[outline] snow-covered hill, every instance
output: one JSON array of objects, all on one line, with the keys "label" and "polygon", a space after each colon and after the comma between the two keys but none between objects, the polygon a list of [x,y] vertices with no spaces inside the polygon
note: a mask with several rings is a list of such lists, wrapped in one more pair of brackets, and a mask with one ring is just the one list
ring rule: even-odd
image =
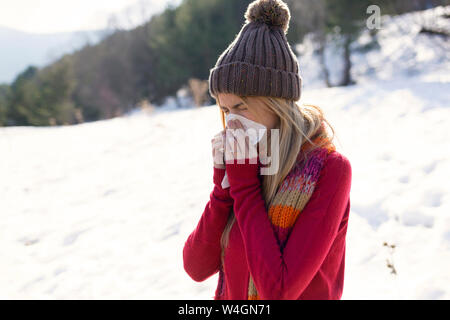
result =
[{"label": "snow-covered hill", "polygon": [[[0,164],[0,298],[80,299],[212,299],[217,282],[217,274],[201,283],[194,282],[184,271],[182,257],[183,244],[198,222],[213,186],[210,138],[221,129],[218,106],[194,109],[161,109],[151,114],[137,112],[125,117],[72,126],[36,128],[22,127],[0,128],[0,149],[2,153]],[[383,70],[375,70],[379,77],[355,86],[327,89],[305,85],[301,101],[320,105],[337,133],[337,149],[351,161],[353,173],[350,216],[347,239],[345,281],[343,299],[450,299],[450,191],[447,179],[450,175],[449,121],[450,117],[449,58],[436,55],[438,48],[431,47],[434,68],[419,68],[414,77],[405,72],[383,78]],[[394,68],[388,60],[394,56],[382,46],[382,51],[368,53],[366,64],[381,60],[386,68]],[[405,43],[398,48],[405,48],[412,39],[387,33],[385,41],[391,44],[395,39]],[[357,79],[365,80],[362,73]]]},{"label": "snow-covered hill", "polygon": [[[353,52],[351,57],[352,67],[352,77],[360,84],[369,83],[375,80],[400,80],[407,78],[419,79],[426,81],[450,81],[450,76],[448,72],[450,65],[450,43],[447,38],[437,35],[431,36],[421,31],[423,27],[436,30],[444,30],[450,35],[450,6],[445,7],[439,7],[419,12],[414,12],[397,16],[382,16],[381,27],[372,38],[368,29],[364,30],[359,38],[352,45]],[[311,35],[307,35],[303,43],[296,46],[301,55],[299,56],[300,71],[304,79],[304,89],[325,87],[322,72],[317,54],[318,44]],[[330,35],[325,50],[326,65],[330,75],[331,84],[337,84],[341,80],[343,67],[341,39],[338,35]]]}]

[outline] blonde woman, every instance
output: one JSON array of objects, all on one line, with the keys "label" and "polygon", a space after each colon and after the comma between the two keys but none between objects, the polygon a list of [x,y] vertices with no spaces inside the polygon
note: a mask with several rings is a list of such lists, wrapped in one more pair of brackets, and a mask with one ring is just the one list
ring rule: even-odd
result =
[{"label": "blonde woman", "polygon": [[[333,143],[334,131],[319,107],[300,104],[301,79],[298,73],[298,62],[286,39],[290,16],[289,8],[284,2],[277,0],[257,0],[250,4],[245,14],[246,22],[237,37],[222,54],[210,73],[209,88],[219,107],[223,125],[223,139],[213,139],[213,190],[195,230],[189,236],[183,248],[184,269],[194,281],[203,281],[219,271],[219,278],[214,300],[320,299],[340,299],[343,291],[345,256],[345,240],[350,207],[351,167],[349,160],[337,151]],[[228,134],[228,129],[246,129],[239,120],[226,121],[226,115],[235,114],[267,127],[267,146],[271,146],[272,130],[277,130],[277,149],[267,151],[278,156],[279,168],[274,174],[261,174],[262,165],[259,152],[256,163],[247,158],[243,164],[223,156],[227,151],[237,160],[238,136]],[[226,173],[230,187],[222,185]]]}]

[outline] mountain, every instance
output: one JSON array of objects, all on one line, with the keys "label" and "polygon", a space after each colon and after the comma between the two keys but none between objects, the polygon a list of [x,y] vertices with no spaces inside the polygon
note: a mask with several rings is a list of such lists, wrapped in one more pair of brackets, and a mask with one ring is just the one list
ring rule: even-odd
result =
[{"label": "mountain", "polygon": [[0,26],[0,83],[8,83],[14,80],[15,76],[22,71],[29,65],[34,65],[40,67],[52,62],[64,54],[69,53],[84,46],[86,43],[94,44],[100,41],[108,32],[108,30],[93,30],[55,33],[51,34],[39,34],[29,33],[2,26]]}]

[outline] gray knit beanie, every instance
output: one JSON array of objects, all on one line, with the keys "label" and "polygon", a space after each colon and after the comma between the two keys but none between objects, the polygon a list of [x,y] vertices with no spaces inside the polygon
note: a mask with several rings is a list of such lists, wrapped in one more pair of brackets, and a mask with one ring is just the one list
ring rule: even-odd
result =
[{"label": "gray knit beanie", "polygon": [[231,93],[242,96],[267,96],[284,98],[296,101],[300,99],[302,79],[299,74],[298,61],[287,40],[286,34],[289,27],[290,13],[288,6],[282,0],[257,0],[250,3],[245,14],[245,24],[234,40],[220,56],[214,68],[210,69],[209,84],[209,93],[217,100],[217,93]]}]

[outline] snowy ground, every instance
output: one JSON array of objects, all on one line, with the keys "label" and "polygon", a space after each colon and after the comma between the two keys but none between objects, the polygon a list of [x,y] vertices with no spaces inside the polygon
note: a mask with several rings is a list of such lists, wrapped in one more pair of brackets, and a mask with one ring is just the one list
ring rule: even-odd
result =
[{"label": "snowy ground", "polygon": [[[0,299],[212,299],[217,283],[217,274],[201,283],[194,282],[183,270],[182,251],[185,240],[198,222],[212,188],[212,162],[210,138],[222,129],[217,106],[195,109],[157,111],[152,114],[138,113],[116,119],[72,126],[39,128],[17,127],[0,128],[0,149],[2,153],[0,164]],[[448,58],[443,60],[439,57],[429,62],[436,68],[421,76],[401,75],[387,79],[381,78],[346,88],[310,88],[304,91],[302,102],[319,104],[337,133],[338,150],[350,159],[353,171],[350,218],[347,239],[345,282],[343,299],[450,299],[450,190],[448,180],[450,175],[449,120],[450,83]],[[387,260],[395,267],[396,275],[387,264]],[[377,59],[386,59],[382,51]]]}]

